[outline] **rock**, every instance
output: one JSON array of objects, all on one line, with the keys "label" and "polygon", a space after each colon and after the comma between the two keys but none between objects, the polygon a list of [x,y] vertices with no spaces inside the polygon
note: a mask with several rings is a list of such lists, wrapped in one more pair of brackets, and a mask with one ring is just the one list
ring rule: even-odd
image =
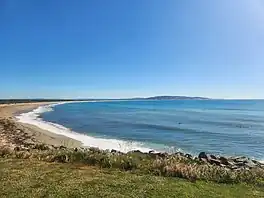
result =
[{"label": "rock", "polygon": [[149,153],[149,154],[154,153],[156,152],[154,150],[150,150]]},{"label": "rock", "polygon": [[210,159],[210,163],[213,164],[220,166],[221,165],[221,161],[217,159]]},{"label": "rock", "polygon": [[226,165],[222,164],[220,164],[220,167],[226,167]]},{"label": "rock", "polygon": [[156,156],[163,158],[164,158],[169,155],[166,153],[156,153]]},{"label": "rock", "polygon": [[202,161],[210,161],[210,156],[205,153],[206,152],[201,152],[198,156],[198,158]]},{"label": "rock", "polygon": [[59,147],[58,146],[54,146],[53,144],[53,148],[56,150],[59,150]]},{"label": "rock", "polygon": [[23,152],[22,155],[23,157],[21,158],[26,159],[30,158],[31,154],[28,150],[27,152]]},{"label": "rock", "polygon": [[199,158],[199,160],[203,162],[208,163],[208,160],[205,158]]},{"label": "rock", "polygon": [[245,163],[245,166],[251,169],[252,168],[256,167],[256,165],[253,161],[249,160]]},{"label": "rock", "polygon": [[54,157],[50,156],[46,156],[45,160],[48,161],[52,161],[50,160]]},{"label": "rock", "polygon": [[[185,155],[185,154],[181,152],[177,152],[173,155],[180,156],[184,157]],[[187,153],[186,155],[188,155]]]},{"label": "rock", "polygon": [[264,166],[264,164],[256,160],[251,160],[255,165],[256,166],[261,167],[259,168],[263,168]]},{"label": "rock", "polygon": [[234,162],[244,162],[248,160],[249,159],[243,156],[241,157],[237,157],[233,158],[234,160]]},{"label": "rock", "polygon": [[148,156],[153,159],[156,159],[157,157],[156,153],[149,153]]},{"label": "rock", "polygon": [[24,142],[24,146],[30,148],[32,148],[34,145],[34,143],[30,141],[26,141],[28,142]]},{"label": "rock", "polygon": [[33,149],[44,150],[48,150],[51,148],[47,145],[43,144],[36,144],[33,148]]},{"label": "rock", "polygon": [[111,153],[117,153],[117,150],[113,149],[112,148]]},{"label": "rock", "polygon": [[48,149],[46,150],[53,150],[54,148],[54,146],[52,145],[47,145],[46,149],[47,147]]},{"label": "rock", "polygon": [[143,153],[139,150],[134,150],[130,152],[135,153],[141,154]]},{"label": "rock", "polygon": [[241,167],[245,165],[245,163],[243,162],[238,162],[236,163],[235,164],[235,165]]},{"label": "rock", "polygon": [[235,165],[228,168],[232,169],[230,170],[235,170],[239,169],[239,167]]},{"label": "rock", "polygon": [[20,146],[21,150],[30,151],[30,149],[24,145],[22,145]]},{"label": "rock", "polygon": [[213,159],[217,159],[217,157],[213,155],[210,155],[210,158]]},{"label": "rock", "polygon": [[220,157],[219,159],[221,162],[221,164],[225,165],[229,165],[229,163],[228,159],[224,157]]},{"label": "rock", "polygon": [[78,148],[81,149],[83,151],[87,151],[88,149],[89,148],[82,147]]},{"label": "rock", "polygon": [[207,156],[205,152],[200,152],[200,154],[198,156],[199,160],[200,159],[204,158],[207,159]]},{"label": "rock", "polygon": [[60,145],[62,146],[59,146],[60,151],[61,150],[65,150],[66,148],[67,147]]},{"label": "rock", "polygon": [[186,154],[183,156],[189,159],[192,159],[192,155],[188,154]]}]

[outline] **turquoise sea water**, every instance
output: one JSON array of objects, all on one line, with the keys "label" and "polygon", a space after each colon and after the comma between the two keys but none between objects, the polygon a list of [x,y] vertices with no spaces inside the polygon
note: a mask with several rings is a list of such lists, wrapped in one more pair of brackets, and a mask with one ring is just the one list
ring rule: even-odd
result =
[{"label": "turquoise sea water", "polygon": [[71,129],[76,132],[99,138],[123,140],[130,142],[141,142],[142,145],[155,150],[172,152],[177,150],[181,150],[185,152],[196,154],[202,151],[217,154],[232,155],[243,155],[252,157],[262,160],[264,159],[264,100],[174,100],[172,101],[123,101],[103,102],[69,103],[53,107],[53,111],[45,112],[41,115],[43,120],[59,124]]}]

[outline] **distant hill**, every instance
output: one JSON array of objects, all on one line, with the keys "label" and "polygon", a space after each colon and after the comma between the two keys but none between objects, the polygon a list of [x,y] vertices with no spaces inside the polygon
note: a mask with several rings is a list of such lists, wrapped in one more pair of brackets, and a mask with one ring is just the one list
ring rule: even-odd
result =
[{"label": "distant hill", "polygon": [[180,96],[156,96],[152,97],[144,98],[147,100],[207,100],[211,98],[200,97],[196,97]]}]

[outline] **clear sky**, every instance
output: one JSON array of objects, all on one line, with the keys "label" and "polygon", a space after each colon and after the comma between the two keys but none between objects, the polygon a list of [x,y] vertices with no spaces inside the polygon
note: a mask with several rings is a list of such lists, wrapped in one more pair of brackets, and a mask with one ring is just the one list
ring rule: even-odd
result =
[{"label": "clear sky", "polygon": [[215,98],[264,98],[264,1],[260,0],[153,0],[77,0],[0,0],[0,98],[117,98],[160,95],[174,95],[203,96]]}]

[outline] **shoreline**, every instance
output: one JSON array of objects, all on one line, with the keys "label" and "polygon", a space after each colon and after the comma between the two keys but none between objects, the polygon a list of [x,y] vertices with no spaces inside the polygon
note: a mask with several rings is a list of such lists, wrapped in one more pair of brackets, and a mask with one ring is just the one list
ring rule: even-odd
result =
[{"label": "shoreline", "polygon": [[[105,138],[90,136],[87,134],[79,133],[56,123],[46,121],[38,116],[43,113],[48,111],[52,111],[54,106],[67,103],[75,103],[73,102],[65,102],[45,105],[33,110],[29,112],[16,117],[20,122],[36,126],[40,128],[56,134],[65,136],[75,140],[81,142],[83,147],[95,147],[104,150],[109,150],[114,149],[125,153],[134,150],[139,150],[143,152],[148,152],[154,150],[145,146],[140,142],[135,142],[124,140],[115,139],[109,138]],[[91,102],[89,101],[82,101],[85,102]]]},{"label": "shoreline", "polygon": [[[60,125],[43,121],[36,112],[41,113],[46,111],[40,111],[42,106],[44,108],[50,108],[61,103],[53,103],[36,103],[24,104],[4,105],[0,105],[0,148],[6,148],[14,150],[28,149],[30,147],[36,145],[44,145],[40,147],[58,148],[62,147],[64,148],[78,150],[80,149],[85,151],[96,148],[100,152],[107,152],[125,155],[131,153],[143,154],[149,156],[155,157],[179,156],[186,160],[202,161],[203,163],[212,164],[223,167],[227,166],[231,169],[250,168],[257,166],[264,167],[263,161],[251,159],[247,157],[234,157],[216,156],[202,152],[197,156],[192,156],[191,154],[179,152],[168,154],[170,153],[155,151],[147,148],[139,149],[138,145],[129,145],[131,147],[126,147],[128,145],[120,145],[119,144],[125,141],[109,139],[103,139],[92,137],[74,132]],[[34,115],[37,124],[32,123],[24,123],[19,120],[19,116],[15,116],[17,112],[28,112],[20,114],[20,116],[27,115]],[[42,122],[41,121],[49,126],[55,125],[55,130],[59,130],[61,126],[61,131],[45,130],[45,127],[37,125]],[[89,140],[85,145],[85,138]],[[100,142],[101,146],[95,145]],[[116,144],[120,147],[115,147]],[[119,141],[114,143],[113,141]],[[129,150],[124,150],[126,148]]]},{"label": "shoreline", "polygon": [[[103,150],[116,150],[125,153],[136,150],[144,153],[153,152],[167,153],[181,152],[190,155],[198,155],[198,153],[196,154],[186,152],[178,150],[175,150],[172,152],[164,150],[157,150],[146,146],[140,142],[134,142],[123,140],[103,138],[91,136],[73,131],[67,128],[62,125],[50,122],[45,121],[38,116],[43,113],[48,111],[52,111],[54,106],[60,105],[68,103],[80,103],[80,101],[62,101],[63,102],[41,102],[27,103],[5,104],[0,104],[0,120],[3,119],[11,120],[16,126],[24,131],[32,137],[36,143],[41,143],[49,145],[58,146],[64,146],[69,148],[86,147],[92,147],[97,148]],[[2,142],[8,142],[1,135],[1,124],[0,126],[0,147]],[[23,115],[27,115],[34,116],[27,120],[22,120],[29,117]],[[262,163],[264,162],[262,159],[255,159]],[[82,102],[91,102],[89,101],[81,101]],[[228,157],[235,157],[233,156],[225,156]],[[246,156],[250,158],[250,156]]]},{"label": "shoreline", "polygon": [[[36,109],[42,106],[50,105],[54,104],[58,104],[58,102],[40,102],[38,103],[28,103],[6,104],[0,104],[0,119],[2,120],[6,120],[6,122],[11,122],[20,130],[29,136],[29,142],[33,142],[32,141],[49,145],[53,145],[57,146],[64,145],[68,147],[79,147],[83,144],[79,141],[68,137],[63,135],[56,134],[32,124],[19,122],[19,121],[16,116],[22,115],[20,114],[31,112]],[[0,129],[0,142],[2,146],[13,147],[17,146],[9,139],[8,134],[2,134]],[[18,136],[21,134],[16,134],[16,136]]]},{"label": "shoreline", "polygon": [[[130,151],[136,150],[140,150],[142,152],[148,152],[154,150],[145,146],[140,142],[133,142],[124,140],[95,137],[73,131],[61,125],[54,123],[45,121],[37,116],[41,114],[48,111],[52,111],[52,108],[55,106],[67,103],[79,103],[80,101],[69,101],[65,102],[52,102],[30,103],[11,104],[5,105],[0,105],[0,113],[3,117],[7,119],[11,119],[14,123],[25,131],[29,134],[40,143],[51,145],[58,146],[62,145],[69,148],[82,147],[93,147],[98,148],[104,150],[111,150],[111,149],[126,153]],[[91,102],[89,101],[82,101],[80,102]]]}]

